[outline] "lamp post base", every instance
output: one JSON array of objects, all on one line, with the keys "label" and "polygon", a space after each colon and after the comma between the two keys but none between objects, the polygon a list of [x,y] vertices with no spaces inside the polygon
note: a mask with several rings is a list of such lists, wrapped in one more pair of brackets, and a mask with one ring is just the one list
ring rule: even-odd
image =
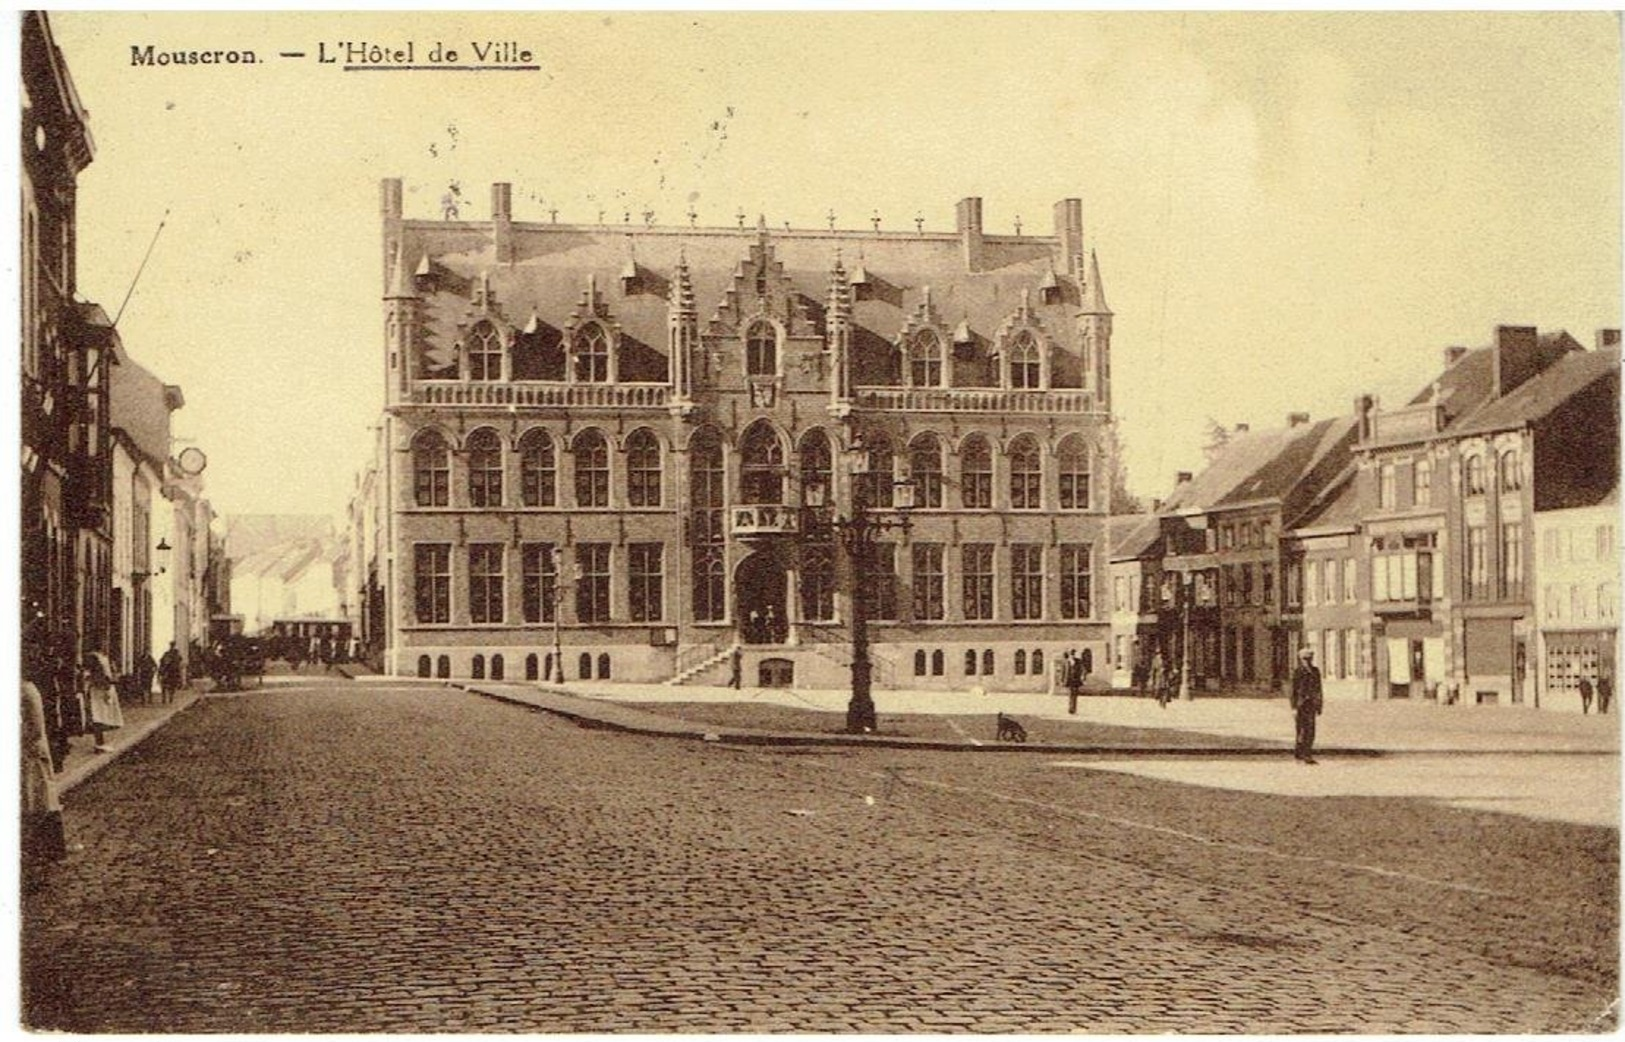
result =
[{"label": "lamp post base", "polygon": [[857,734],[873,733],[877,729],[876,709],[873,701],[867,692],[853,694],[848,706],[846,729],[848,733]]}]

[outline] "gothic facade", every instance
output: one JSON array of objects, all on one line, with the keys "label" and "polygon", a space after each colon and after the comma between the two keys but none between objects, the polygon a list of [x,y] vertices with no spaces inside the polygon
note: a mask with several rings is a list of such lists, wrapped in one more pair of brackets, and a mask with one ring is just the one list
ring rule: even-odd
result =
[{"label": "gothic facade", "polygon": [[[962,200],[954,232],[811,229],[715,228],[515,222],[507,184],[493,185],[490,221],[406,219],[400,181],[382,182],[386,403],[377,473],[368,485],[382,507],[381,560],[364,564],[384,591],[383,665],[394,675],[723,682],[736,661],[745,682],[841,688],[848,679],[852,587],[864,584],[877,687],[1040,689],[1063,650],[1089,650],[1104,673],[1109,632],[1105,524],[1111,479],[1111,320],[1094,255],[1084,249],[1080,201],[1058,202],[1051,236],[984,233],[979,199]],[[875,509],[894,517],[903,484],[914,501],[906,526],[885,533],[867,574],[857,575],[820,520],[849,515],[860,486]]]}]

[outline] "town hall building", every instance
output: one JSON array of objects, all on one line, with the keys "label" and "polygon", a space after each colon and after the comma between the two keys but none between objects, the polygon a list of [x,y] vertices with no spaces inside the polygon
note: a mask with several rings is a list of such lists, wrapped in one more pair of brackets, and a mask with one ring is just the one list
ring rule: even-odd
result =
[{"label": "town hall building", "polygon": [[[490,221],[405,218],[400,180],[382,183],[385,412],[374,469],[361,484],[376,500],[377,539],[375,559],[355,564],[382,604],[376,641],[386,673],[438,677],[727,683],[737,667],[743,683],[843,688],[850,676],[854,584],[861,584],[876,687],[1043,689],[1064,651],[1084,653],[1105,682],[1109,626],[1106,519],[1111,473],[1111,317],[1077,198],[1056,203],[1052,235],[985,233],[980,198],[960,201],[955,231],[790,229],[739,220],[737,228],[516,222],[508,184],[493,185]],[[834,532],[857,511],[890,522],[859,575]]]}]

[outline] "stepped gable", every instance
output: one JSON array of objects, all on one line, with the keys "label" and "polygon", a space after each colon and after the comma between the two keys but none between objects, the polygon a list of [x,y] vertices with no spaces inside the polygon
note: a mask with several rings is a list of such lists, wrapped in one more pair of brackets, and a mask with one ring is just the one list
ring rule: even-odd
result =
[{"label": "stepped gable", "polygon": [[[960,237],[954,234],[833,232],[514,224],[515,261],[501,264],[490,238],[462,225],[407,220],[402,226],[402,254],[409,265],[418,256],[414,286],[422,305],[420,332],[430,357],[448,366],[468,324],[470,304],[483,277],[488,279],[494,311],[514,328],[524,328],[533,315],[540,320],[539,334],[555,338],[580,303],[590,276],[623,338],[666,352],[669,288],[681,256],[686,257],[702,330],[716,316],[725,320],[712,332],[729,333],[756,312],[756,299],[737,287],[761,241],[772,250],[774,291],[794,295],[805,319],[792,334],[823,336],[822,319],[837,250],[854,278],[854,349],[894,344],[927,298],[949,329],[964,320],[975,335],[988,341],[1016,314],[1026,293],[1032,317],[1056,347],[1076,354],[1080,349],[1075,320],[1083,290],[1070,275],[1054,275],[1054,238],[988,238],[979,272],[966,272]],[[1046,298],[1037,290],[1045,278],[1057,279],[1063,290]],[[1076,369],[1056,364],[1056,377],[1076,383]]]}]

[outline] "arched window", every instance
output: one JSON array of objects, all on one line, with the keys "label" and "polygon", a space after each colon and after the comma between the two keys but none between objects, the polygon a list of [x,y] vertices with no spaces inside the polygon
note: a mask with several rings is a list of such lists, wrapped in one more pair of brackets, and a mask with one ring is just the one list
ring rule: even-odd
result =
[{"label": "arched window", "polygon": [[1010,347],[1009,356],[1010,387],[1017,389],[1039,389],[1041,385],[1041,356],[1039,347],[1032,333],[1024,330],[1016,336]]},{"label": "arched window", "polygon": [[502,361],[503,351],[500,334],[488,321],[481,321],[474,326],[466,341],[466,352],[468,364],[468,378],[473,381],[499,381],[502,377]]},{"label": "arched window", "polygon": [[601,653],[598,657],[598,679],[603,680],[611,679],[611,661],[610,656],[606,653]]},{"label": "arched window", "polygon": [[909,347],[909,378],[911,387],[942,387],[943,367],[942,341],[933,330],[921,330],[911,341]]},{"label": "arched window", "polygon": [[593,662],[591,653],[584,652],[580,654],[578,661],[578,679],[591,679]]},{"label": "arched window", "polygon": [[536,429],[526,433],[520,443],[519,456],[522,505],[529,507],[550,507],[556,505],[556,461],[554,440],[545,430]]},{"label": "arched window", "polygon": [[1514,450],[1508,450],[1500,456],[1500,483],[1502,491],[1521,489],[1521,469],[1518,453]]},{"label": "arched window", "polygon": [[934,434],[922,434],[910,443],[909,454],[910,474],[916,490],[916,506],[924,508],[941,508],[943,504],[943,476],[941,444]]},{"label": "arched window", "polygon": [[417,666],[417,676],[421,678],[427,678],[431,677],[432,664],[430,656],[426,655],[422,655],[418,657]]},{"label": "arched window", "polygon": [[1464,481],[1466,494],[1471,495],[1483,494],[1485,490],[1485,465],[1483,457],[1475,454],[1467,457],[1464,466]]},{"label": "arched window", "polygon": [[472,657],[471,664],[471,675],[472,679],[484,679],[485,675],[485,660],[483,655],[476,654]]},{"label": "arched window", "polygon": [[472,433],[467,440],[469,505],[473,507],[497,507],[502,505],[503,454],[500,437],[488,428],[483,428]]},{"label": "arched window", "polygon": [[446,679],[450,678],[450,657],[447,655],[442,655],[438,657],[436,664],[436,672],[437,678]]},{"label": "arched window", "polygon": [[771,323],[759,320],[750,326],[746,338],[746,348],[747,374],[753,376],[772,376],[777,374],[777,331]]},{"label": "arched window", "polygon": [[503,680],[505,675],[505,668],[504,659],[501,654],[494,654],[491,659],[490,674],[492,680]]},{"label": "arched window", "polygon": [[534,653],[526,655],[525,664],[525,680],[534,681],[539,679],[539,665],[538,656]]},{"label": "arched window", "polygon": [[945,659],[943,651],[939,649],[933,651],[931,659],[931,674],[934,676],[940,676],[944,675],[945,663]]},{"label": "arched window", "polygon": [[890,509],[893,505],[894,456],[890,441],[884,435],[872,434],[864,438],[864,449],[869,470],[866,474],[859,475],[858,493],[863,496],[866,504],[871,508]]},{"label": "arched window", "polygon": [[973,649],[967,649],[964,658],[964,673],[968,676],[974,676],[977,672],[977,652]]},{"label": "arched window", "polygon": [[924,649],[920,649],[915,652],[914,659],[914,676],[925,676],[927,669],[927,655]]},{"label": "arched window", "polygon": [[808,433],[802,440],[799,453],[799,478],[803,491],[815,486],[823,489],[824,503],[806,503],[806,505],[821,506],[833,501],[832,472],[832,457],[829,439],[820,429]]},{"label": "arched window", "polygon": [[993,675],[995,671],[995,666],[994,653],[992,649],[985,649],[982,654],[982,672],[986,675]]},{"label": "arched window", "polygon": [[574,349],[574,377],[577,382],[592,383],[602,383],[610,381],[610,360],[609,341],[602,327],[595,323],[589,323],[576,332],[573,343]]},{"label": "arched window", "polygon": [[1019,649],[1014,652],[1014,674],[1023,676],[1026,672],[1026,654],[1025,650]]},{"label": "arched window", "polygon": [[1090,506],[1090,464],[1088,452],[1082,438],[1070,437],[1063,442],[1058,452],[1059,492],[1060,508],[1064,510],[1087,510]]},{"label": "arched window", "polygon": [[420,433],[413,441],[414,500],[416,506],[422,507],[449,506],[449,481],[450,471],[448,447],[443,437],[437,431],[429,430]]},{"label": "arched window", "polygon": [[651,507],[660,505],[662,468],[660,445],[654,434],[644,427],[629,435],[627,446],[627,489],[628,505],[634,507]]},{"label": "arched window", "polygon": [[700,547],[696,552],[693,567],[693,591],[694,615],[696,620],[712,622],[724,620],[726,607],[724,551],[721,545],[714,544]]},{"label": "arched window", "polygon": [[1087,676],[1093,673],[1093,654],[1092,649],[1085,649],[1081,652],[1081,669],[1084,676]]},{"label": "arched window", "polygon": [[1031,655],[1031,672],[1035,675],[1043,675],[1044,671],[1044,655],[1042,649],[1034,649]]},{"label": "arched window", "polygon": [[1036,510],[1041,508],[1042,475],[1039,451],[1036,441],[1028,436],[1020,436],[1012,443],[1010,451],[1010,508],[1018,510]]},{"label": "arched window", "polygon": [[801,549],[799,585],[802,619],[808,621],[833,621],[836,584],[835,553],[833,543],[828,541],[808,541]]},{"label": "arched window", "polygon": [[770,425],[759,422],[751,426],[746,432],[741,442],[741,502],[748,504],[779,504],[783,502],[783,486],[785,466],[783,449],[778,437]]},{"label": "arched window", "polygon": [[968,509],[988,509],[992,508],[993,460],[988,441],[978,435],[966,439],[961,451],[961,483],[962,505]]},{"label": "arched window", "polygon": [[576,506],[584,508],[608,506],[609,500],[609,461],[607,444],[603,435],[598,430],[587,430],[576,436],[573,451],[575,466]]}]

